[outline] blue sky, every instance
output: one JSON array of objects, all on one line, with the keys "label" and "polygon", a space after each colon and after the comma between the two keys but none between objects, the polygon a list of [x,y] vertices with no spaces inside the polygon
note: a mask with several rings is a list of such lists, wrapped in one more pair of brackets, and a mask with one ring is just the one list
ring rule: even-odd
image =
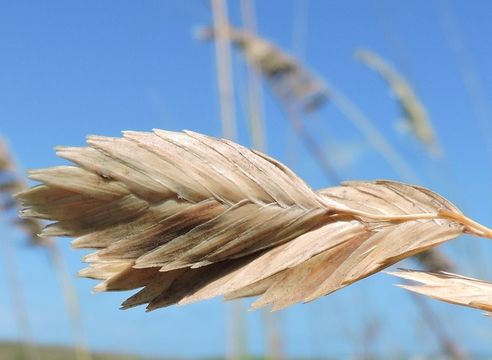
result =
[{"label": "blue sky", "polygon": [[[2,1],[0,18],[0,133],[7,138],[24,169],[61,164],[52,151],[55,145],[83,145],[86,134],[118,135],[121,130],[148,130],[157,127],[174,130],[189,129],[220,137],[220,124],[213,45],[193,39],[193,28],[212,23],[208,1],[19,1]],[[299,55],[315,73],[336,85],[372,120],[418,173],[422,184],[436,190],[461,206],[471,217],[490,225],[492,221],[492,159],[486,154],[492,119],[487,113],[492,97],[492,39],[490,27],[491,1],[368,1],[274,0],[256,2],[259,33],[284,49]],[[378,319],[382,323],[374,350],[385,354],[435,352],[438,348],[406,294],[392,285],[398,280],[379,274],[312,304],[296,306],[279,314],[286,354],[296,356],[355,354],[360,350],[363,333],[360,324]],[[72,275],[81,303],[88,341],[92,349],[190,357],[224,354],[227,348],[227,316],[231,308],[218,300],[145,314],[142,308],[125,311],[117,310],[126,293],[92,295],[93,281],[75,278],[83,252],[70,250],[68,238],[58,240]],[[60,290],[43,251],[24,246],[21,234],[0,228],[2,240],[14,241],[35,339],[42,343],[71,344],[72,337]],[[447,157],[444,163],[432,162],[414,138],[396,131],[400,114],[387,88],[377,76],[355,60],[352,53],[361,46],[379,52],[405,74],[428,109]],[[306,120],[309,129],[336,164],[343,179],[399,178],[331,102]],[[303,147],[293,136],[274,97],[265,85],[264,91],[269,153],[289,165],[314,188],[330,185]],[[432,302],[432,306],[445,320],[447,330],[471,352],[491,352],[491,323],[477,312]],[[463,238],[444,248],[461,265],[462,273],[492,279],[491,246],[486,240]],[[4,269],[0,266],[0,339],[16,339],[18,334],[7,288]],[[233,56],[240,143],[250,145],[244,114],[245,75],[241,58]],[[248,330],[248,349],[259,355],[264,351],[264,333],[260,313],[244,312]],[[442,24],[447,13],[460,31],[451,40],[466,46],[456,56]],[[462,72],[478,77],[478,88],[470,98]],[[231,1],[229,10],[232,23],[240,24],[240,1]],[[485,127],[477,116],[474,103],[482,96],[485,102]],[[306,36],[296,44],[295,23]]]}]

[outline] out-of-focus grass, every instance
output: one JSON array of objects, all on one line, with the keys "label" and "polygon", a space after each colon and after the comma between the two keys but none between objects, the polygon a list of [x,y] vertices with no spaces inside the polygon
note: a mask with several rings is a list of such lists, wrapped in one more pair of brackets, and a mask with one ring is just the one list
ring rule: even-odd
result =
[{"label": "out-of-focus grass", "polygon": [[[75,360],[75,353],[72,348],[57,346],[37,346],[36,351],[39,357],[35,360]],[[28,360],[24,355],[22,349],[22,344],[14,342],[5,342],[0,342],[0,360]],[[92,355],[94,360],[177,360],[180,358],[166,357],[145,357],[134,355],[111,353],[93,353]],[[344,356],[324,358],[292,358],[295,360],[336,360],[341,359],[368,360],[402,360],[417,359],[417,357],[408,356],[401,354],[393,354],[395,355],[382,357],[374,356],[365,356],[361,355],[353,357],[348,357]],[[418,357],[418,359],[435,360],[447,360],[441,355]],[[492,357],[485,355],[470,355],[470,360],[488,360]],[[246,357],[242,356],[241,360],[249,359],[250,360],[268,360],[268,358],[259,356],[250,356]],[[204,357],[198,359],[205,360],[224,360],[224,357]]]},{"label": "out-of-focus grass", "polygon": [[[75,353],[73,349],[68,347],[52,346],[37,346],[35,349],[38,356],[37,360],[75,360]],[[9,342],[0,342],[0,360],[27,360],[23,351],[21,343]],[[142,357],[135,355],[129,355],[110,353],[94,353],[92,358],[95,360],[152,360],[165,359],[163,358],[156,358]],[[166,360],[170,360],[173,358],[166,358]]]}]

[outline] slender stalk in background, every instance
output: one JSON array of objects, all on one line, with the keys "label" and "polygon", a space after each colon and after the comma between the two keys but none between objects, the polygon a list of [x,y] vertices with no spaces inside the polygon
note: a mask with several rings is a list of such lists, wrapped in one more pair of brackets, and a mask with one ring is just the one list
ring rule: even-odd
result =
[{"label": "slender stalk in background", "polygon": [[225,0],[211,0],[214,25],[214,31],[216,38],[216,57],[218,84],[220,101],[222,128],[224,137],[231,140],[236,138],[234,90],[232,76],[232,72],[230,42],[230,34],[227,12],[227,5]]},{"label": "slender stalk in background", "polygon": [[283,105],[292,128],[316,162],[324,174],[328,181],[336,184],[341,182],[341,177],[334,168],[327,157],[326,153],[323,149],[310,134],[304,125],[304,122],[300,113],[286,104]]},{"label": "slender stalk in background", "polygon": [[352,122],[357,128],[367,139],[370,143],[391,166],[400,178],[413,182],[420,183],[419,179],[417,175],[406,161],[399,154],[396,150],[377,129],[362,111],[332,84],[327,83],[330,95],[330,99],[335,106],[344,114],[346,118]]},{"label": "slender stalk in background", "polygon": [[[222,133],[224,138],[232,140],[236,140],[236,120],[234,94],[234,89],[232,73],[232,61],[230,45],[230,30],[227,9],[227,3],[223,0],[211,0],[214,26],[217,71],[222,127]],[[239,360],[244,353],[246,332],[244,328],[244,322],[242,314],[242,301],[231,305],[230,324],[231,329],[230,334],[230,349],[227,357],[231,360]],[[252,126],[252,133],[257,130],[257,123],[254,130]]]},{"label": "slender stalk in background", "polygon": [[230,330],[228,336],[228,351],[225,357],[229,360],[243,360],[248,358],[247,354],[246,343],[246,330],[244,318],[243,314],[244,310],[244,305],[242,300],[229,304],[229,326]]},{"label": "slender stalk in background", "polygon": [[[90,360],[91,356],[86,343],[80,314],[80,310],[75,290],[70,280],[70,276],[66,267],[63,262],[56,244],[51,238],[41,238],[37,235],[42,232],[43,226],[39,220],[35,219],[17,219],[16,222],[28,235],[32,244],[40,246],[48,252],[53,269],[57,277],[67,305],[67,309],[74,335],[76,356],[77,360]],[[0,194],[6,198],[0,204],[5,211],[11,210],[17,208],[17,203],[12,196],[16,193],[29,188],[21,175],[21,173],[10,152],[5,141],[0,138],[0,173],[4,178],[0,179]]]},{"label": "slender stalk in background", "polygon": [[381,334],[382,326],[380,319],[376,317],[377,318],[368,319],[366,318],[362,320],[362,334],[360,344],[360,356],[356,357],[357,360],[371,360],[377,358],[373,355],[373,351],[378,338]]},{"label": "slender stalk in background", "polygon": [[[246,64],[247,78],[247,91],[248,95],[247,118],[251,135],[253,148],[262,152],[267,153],[267,144],[265,132],[263,98],[263,94],[260,75],[250,67],[250,64]],[[262,309],[262,320],[265,328],[266,346],[265,355],[266,359],[275,360],[282,359],[282,338],[280,330],[278,326],[279,315]],[[256,37],[257,31],[255,0],[241,0],[241,11],[243,26],[248,32]]]},{"label": "slender stalk in background", "polygon": [[[3,237],[0,241],[2,248],[3,260],[0,262],[4,264],[4,266],[7,278],[9,291],[12,297],[12,304],[14,308],[15,318],[17,324],[19,328],[23,353],[26,359],[33,360],[40,359],[35,348],[32,333],[27,307],[22,289],[21,282],[18,273],[18,267],[15,260],[15,252],[10,238]],[[4,229],[8,229],[6,225]],[[4,221],[2,221],[3,226]]]},{"label": "slender stalk in background", "polygon": [[435,313],[423,298],[413,293],[411,293],[412,300],[419,310],[423,319],[428,327],[435,336],[438,342],[442,352],[448,359],[457,360],[465,360],[470,358],[453,339],[448,334],[440,318]]},{"label": "slender stalk in background", "polygon": [[82,324],[81,313],[76,291],[72,282],[66,265],[55,242],[53,240],[47,247],[48,253],[59,283],[63,293],[70,318],[72,330],[76,342],[75,344],[76,360],[91,360],[92,357],[87,345],[85,335],[84,329]]},{"label": "slender stalk in background", "polygon": [[[263,97],[260,76],[247,65],[248,93],[248,114],[247,118],[249,123],[252,140],[253,148],[262,152],[266,152],[266,141],[264,121]],[[241,0],[241,10],[244,27],[247,31],[256,36],[256,28],[255,7],[254,0]]]},{"label": "slender stalk in background", "polygon": [[261,314],[262,316],[267,343],[265,357],[266,360],[279,360],[285,358],[283,348],[283,342],[279,324],[280,314],[271,312],[267,310],[263,310]]}]

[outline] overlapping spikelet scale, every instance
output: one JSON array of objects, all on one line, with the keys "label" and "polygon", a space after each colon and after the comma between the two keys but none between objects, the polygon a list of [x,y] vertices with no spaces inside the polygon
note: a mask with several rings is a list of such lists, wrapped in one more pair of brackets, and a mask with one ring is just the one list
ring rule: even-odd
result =
[{"label": "overlapping spikelet scale", "polygon": [[429,272],[410,270],[401,270],[394,272],[389,273],[409,281],[421,283],[417,285],[412,284],[400,285],[399,286],[408,290],[440,300],[454,304],[480,309],[486,311],[486,315],[491,316],[492,310],[492,283],[472,278],[445,272]]}]

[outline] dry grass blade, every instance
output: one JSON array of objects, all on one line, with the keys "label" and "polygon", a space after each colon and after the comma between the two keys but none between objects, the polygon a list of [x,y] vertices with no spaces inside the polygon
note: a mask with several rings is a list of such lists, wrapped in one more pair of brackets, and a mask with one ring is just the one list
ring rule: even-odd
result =
[{"label": "dry grass blade", "polygon": [[[318,79],[307,69],[295,59],[269,42],[247,31],[230,27],[230,38],[232,43],[242,51],[248,63],[253,65],[271,84],[276,94],[282,102],[290,104],[302,112],[310,112],[315,110],[328,100],[329,94],[322,81]],[[207,39],[215,37],[213,29],[203,29],[200,35],[203,38]]]},{"label": "dry grass blade", "polygon": [[492,283],[450,273],[442,272],[429,272],[409,270],[401,270],[394,272],[390,272],[389,274],[408,280],[420,283],[422,285],[397,285],[405,289],[437,299],[454,304],[480,309],[488,312],[492,312]]},{"label": "dry grass blade", "polygon": [[400,74],[388,63],[378,55],[373,52],[366,50],[358,50],[355,56],[363,63],[380,74],[382,78],[386,81],[393,92],[402,110],[405,119],[410,129],[414,134],[428,149],[430,153],[436,156],[440,156],[442,151],[438,143],[427,112],[423,105],[416,95],[413,89],[406,79]]},{"label": "dry grass blade", "polygon": [[73,162],[78,166],[65,166],[32,171],[30,177],[43,183],[17,196],[24,205],[23,216],[44,218],[56,221],[44,230],[42,234],[77,237],[72,246],[98,250],[84,258],[91,266],[80,275],[103,280],[95,289],[102,291],[144,288],[123,303],[124,308],[148,303],[148,310],[177,303],[182,304],[221,295],[229,299],[261,295],[254,307],[270,305],[276,310],[298,302],[311,301],[370,275],[404,258],[426,250],[466,232],[479,236],[492,237],[492,231],[466,217],[447,200],[424,188],[388,181],[345,183],[341,186],[315,192],[284,165],[273,159],[229,141],[190,132],[179,133],[157,130],[151,133],[125,132],[123,138],[90,136],[85,148],[58,148],[58,155]]}]

